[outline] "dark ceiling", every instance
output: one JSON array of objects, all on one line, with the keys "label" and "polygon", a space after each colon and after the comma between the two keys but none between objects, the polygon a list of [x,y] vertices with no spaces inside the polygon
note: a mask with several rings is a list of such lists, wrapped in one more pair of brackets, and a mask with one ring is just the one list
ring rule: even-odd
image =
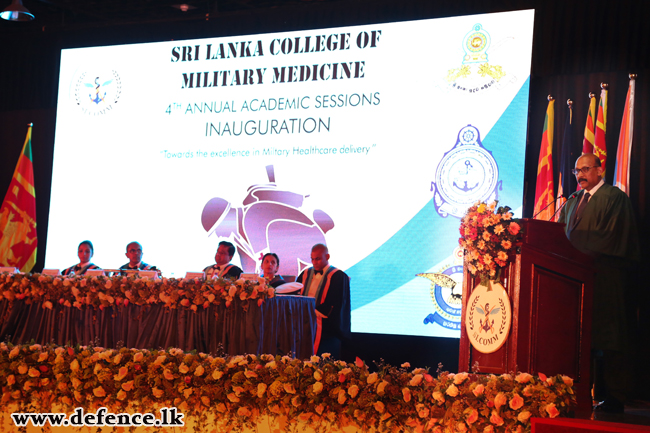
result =
[{"label": "dark ceiling", "polygon": [[[188,7],[186,11],[181,10],[182,0],[23,0],[23,4],[36,18],[30,22],[8,22],[0,19],[0,33],[19,33],[54,30],[74,30],[92,27],[110,27],[134,24],[159,23],[189,21],[201,21],[220,18],[253,12],[260,13],[280,8],[308,8],[313,5],[327,3],[337,3],[343,0],[192,0],[186,3]],[[11,0],[0,0],[0,11],[11,5]]]}]

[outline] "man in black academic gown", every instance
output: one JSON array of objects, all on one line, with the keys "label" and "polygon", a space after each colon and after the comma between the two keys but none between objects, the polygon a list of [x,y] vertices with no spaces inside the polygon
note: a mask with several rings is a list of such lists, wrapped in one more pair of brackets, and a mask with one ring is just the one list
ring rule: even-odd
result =
[{"label": "man in black academic gown", "polygon": [[206,275],[206,279],[210,279],[219,277],[224,278],[238,279],[242,273],[242,269],[230,263],[235,253],[235,247],[232,243],[225,241],[221,241],[218,245],[217,251],[215,255],[215,264],[207,267],[204,270]]},{"label": "man in black academic gown", "polygon": [[137,242],[132,242],[127,245],[126,255],[130,262],[123,265],[118,269],[129,270],[157,270],[157,268],[142,261],[143,250],[142,245]]},{"label": "man in black academic gown", "polygon": [[[583,154],[576,162],[574,171],[581,190],[568,200],[561,212],[559,222],[566,223],[565,232],[572,244],[578,249],[594,257],[594,269],[596,273],[594,283],[592,321],[592,347],[596,362],[596,400],[605,400],[598,409],[610,412],[622,412],[626,397],[624,353],[627,339],[626,318],[626,291],[630,289],[627,282],[631,267],[639,256],[639,248],[635,220],[631,203],[627,195],[616,187],[606,184],[602,178],[603,170],[600,159],[592,154]],[[602,385],[598,377],[602,374],[604,380]]]},{"label": "man in black academic gown", "polygon": [[316,354],[329,353],[336,359],[341,359],[341,350],[342,340],[349,339],[351,334],[350,287],[350,279],[345,273],[329,264],[329,255],[327,245],[317,244],[312,247],[311,258],[313,267],[305,270],[300,274],[296,281],[303,284],[302,295],[316,298],[317,331],[313,349]]}]

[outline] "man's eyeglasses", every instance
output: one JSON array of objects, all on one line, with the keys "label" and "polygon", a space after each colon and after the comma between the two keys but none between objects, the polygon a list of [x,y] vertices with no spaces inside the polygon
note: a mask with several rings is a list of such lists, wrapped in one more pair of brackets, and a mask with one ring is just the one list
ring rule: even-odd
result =
[{"label": "man's eyeglasses", "polygon": [[590,169],[598,167],[599,166],[590,166],[592,167],[586,166],[588,167],[583,167],[579,169],[573,169],[571,170],[573,174],[577,176],[578,174],[583,173],[581,174],[586,174]]}]

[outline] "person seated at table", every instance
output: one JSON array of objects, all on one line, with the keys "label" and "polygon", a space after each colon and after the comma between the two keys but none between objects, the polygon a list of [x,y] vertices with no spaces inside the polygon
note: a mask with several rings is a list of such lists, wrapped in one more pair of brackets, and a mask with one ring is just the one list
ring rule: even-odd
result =
[{"label": "person seated at table", "polygon": [[92,269],[101,269],[100,267],[90,262],[90,260],[94,253],[94,249],[93,245],[90,240],[85,240],[80,243],[78,247],[78,256],[80,261],[79,264],[70,267],[62,271],[62,275],[84,275],[87,270]]},{"label": "person seated at table", "polygon": [[278,256],[274,253],[268,253],[263,256],[262,261],[262,266],[263,276],[267,281],[267,285],[275,288],[286,283],[282,276],[278,275],[277,274],[279,267],[280,261]]},{"label": "person seated at table", "polygon": [[243,271],[238,267],[236,265],[230,264],[235,252],[235,247],[232,243],[225,241],[220,241],[215,257],[216,264],[204,268],[203,273],[205,271],[206,279],[219,278],[225,278],[238,279]]},{"label": "person seated at table", "polygon": [[123,265],[118,269],[125,270],[157,270],[157,268],[142,261],[143,250],[141,244],[137,242],[132,242],[127,245],[125,256],[129,259],[129,263]]}]

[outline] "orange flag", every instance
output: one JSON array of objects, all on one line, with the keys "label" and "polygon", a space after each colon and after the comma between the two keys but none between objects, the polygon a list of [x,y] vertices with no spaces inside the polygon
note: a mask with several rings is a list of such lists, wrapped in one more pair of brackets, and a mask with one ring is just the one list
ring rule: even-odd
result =
[{"label": "orange flag", "polygon": [[583,154],[588,153],[593,153],[595,138],[595,130],[596,108],[596,102],[595,95],[590,92],[589,94],[590,102],[588,114],[584,132],[584,136],[582,152]]},{"label": "orange flag", "polygon": [[555,212],[555,208],[554,204],[555,200],[554,190],[552,153],[554,124],[554,99],[549,95],[548,99],[549,101],[546,114],[539,157],[536,185],[535,203],[534,210],[534,218],[549,221],[553,216]]},{"label": "orange flag", "polygon": [[629,176],[630,160],[633,137],[634,113],[635,87],[635,81],[636,75],[630,74],[630,80],[620,132],[614,177],[614,185],[629,195]]},{"label": "orange flag", "polygon": [[604,83],[601,83],[601,96],[597,116],[594,145],[593,153],[600,159],[603,170],[603,178],[605,175],[605,171],[607,154],[605,136],[606,131],[607,109],[607,103],[608,85]]},{"label": "orange flag", "polygon": [[32,124],[30,124],[27,133],[24,145],[11,181],[0,210],[0,267],[16,267],[22,272],[29,272],[35,266],[37,249],[36,209],[33,166],[31,146]]}]

